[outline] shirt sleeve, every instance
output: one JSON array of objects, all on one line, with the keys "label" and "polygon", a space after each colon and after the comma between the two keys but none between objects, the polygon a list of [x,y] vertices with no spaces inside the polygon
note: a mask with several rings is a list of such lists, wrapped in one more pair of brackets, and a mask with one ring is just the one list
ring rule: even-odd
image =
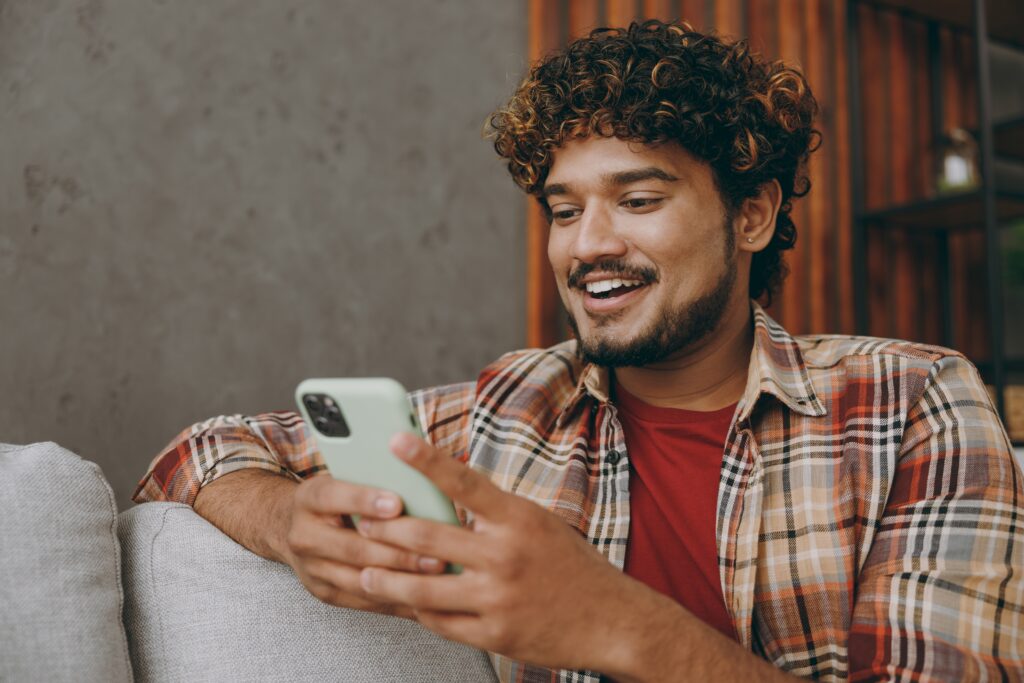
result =
[{"label": "shirt sleeve", "polygon": [[1024,571],[1024,515],[1021,470],[1015,462],[1009,440],[974,367],[958,355],[937,360],[921,398],[908,414],[903,441],[883,518],[858,579],[849,644],[850,680],[978,681],[1019,679],[1024,671]]},{"label": "shirt sleeve", "polygon": [[[300,414],[293,412],[271,412],[251,416],[237,415],[215,417],[188,427],[176,437],[154,458],[133,495],[134,502],[169,501],[192,505],[201,488],[225,474],[242,469],[263,469],[300,481],[327,469],[314,440]],[[449,455],[465,459],[466,427],[471,413],[475,392],[475,383],[461,383],[412,392],[410,397],[428,441]]]}]

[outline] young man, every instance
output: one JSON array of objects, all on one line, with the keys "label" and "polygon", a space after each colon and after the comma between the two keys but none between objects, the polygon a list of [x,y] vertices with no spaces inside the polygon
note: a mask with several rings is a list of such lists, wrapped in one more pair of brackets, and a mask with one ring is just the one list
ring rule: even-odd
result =
[{"label": "young man", "polygon": [[[453,498],[473,520],[461,529],[400,516],[396,496],[320,476],[325,467],[298,415],[288,413],[216,418],[188,429],[155,460],[135,499],[183,501],[255,553],[289,564],[312,594],[331,604],[407,616],[447,637],[490,650],[502,680],[598,680],[599,672],[619,680],[782,680],[795,675],[832,679],[1007,680],[1024,671],[1024,490],[1005,435],[974,367],[952,350],[892,340],[824,336],[792,338],[754,300],[769,299],[784,275],[780,254],[796,241],[789,205],[808,189],[802,169],[816,142],[814,101],[800,73],[750,55],[744,43],[728,44],[682,27],[650,23],[594,33],[536,65],[507,106],[492,117],[495,145],[519,185],[538,198],[552,219],[548,255],[578,340],[547,349],[509,353],[481,372],[476,382],[424,390],[411,395],[428,441],[396,436],[391,448]],[[445,561],[464,565],[461,575],[441,574]],[[357,530],[339,520],[361,514]]]}]

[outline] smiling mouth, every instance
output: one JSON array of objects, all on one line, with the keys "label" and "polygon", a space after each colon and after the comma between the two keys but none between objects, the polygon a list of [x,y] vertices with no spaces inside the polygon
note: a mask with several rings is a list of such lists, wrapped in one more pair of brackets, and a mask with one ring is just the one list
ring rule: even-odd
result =
[{"label": "smiling mouth", "polygon": [[616,278],[612,279],[586,283],[584,287],[587,294],[595,299],[602,300],[617,298],[645,286],[644,282],[637,280]]}]

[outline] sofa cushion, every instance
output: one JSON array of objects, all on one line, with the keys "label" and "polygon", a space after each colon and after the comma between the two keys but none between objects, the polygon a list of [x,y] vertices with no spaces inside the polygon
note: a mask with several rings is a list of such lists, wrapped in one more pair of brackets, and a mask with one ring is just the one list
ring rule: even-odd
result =
[{"label": "sofa cushion", "polygon": [[484,653],[445,640],[407,620],[328,606],[310,595],[287,566],[264,559],[244,549],[184,505],[171,503],[146,503],[122,513],[120,527],[127,600],[125,618],[135,673],[138,681],[286,680],[291,681],[495,681],[493,671]]},{"label": "sofa cushion", "polygon": [[84,460],[51,442],[22,446],[0,444],[0,645],[0,681],[132,681],[128,649],[121,619],[122,601],[116,503],[110,488],[97,465]]}]

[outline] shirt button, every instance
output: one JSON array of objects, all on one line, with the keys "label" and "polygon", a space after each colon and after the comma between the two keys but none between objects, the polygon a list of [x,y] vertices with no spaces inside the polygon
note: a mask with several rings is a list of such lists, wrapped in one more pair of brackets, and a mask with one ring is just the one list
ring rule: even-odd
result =
[{"label": "shirt button", "polygon": [[606,458],[607,462],[613,466],[618,463],[622,456],[620,452],[616,450],[612,449],[607,453]]}]

